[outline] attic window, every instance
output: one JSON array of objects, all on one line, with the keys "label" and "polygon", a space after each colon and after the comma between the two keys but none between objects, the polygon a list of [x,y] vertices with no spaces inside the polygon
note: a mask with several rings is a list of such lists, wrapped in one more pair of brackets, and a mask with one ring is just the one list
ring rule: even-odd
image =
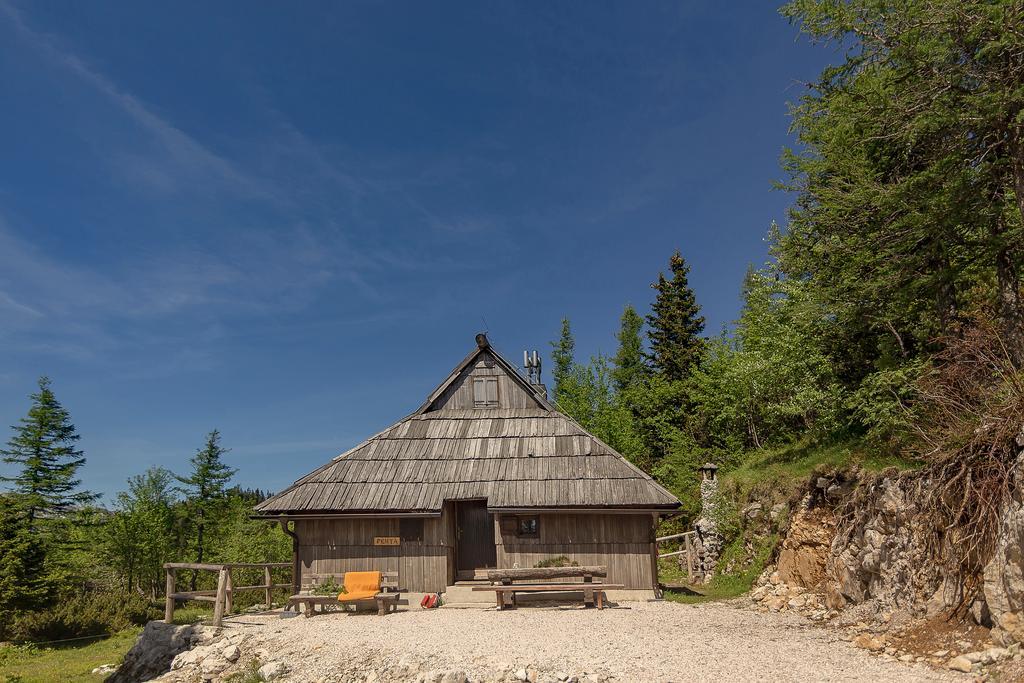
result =
[{"label": "attic window", "polygon": [[473,399],[475,408],[492,408],[498,406],[498,379],[495,377],[477,377],[473,379]]}]

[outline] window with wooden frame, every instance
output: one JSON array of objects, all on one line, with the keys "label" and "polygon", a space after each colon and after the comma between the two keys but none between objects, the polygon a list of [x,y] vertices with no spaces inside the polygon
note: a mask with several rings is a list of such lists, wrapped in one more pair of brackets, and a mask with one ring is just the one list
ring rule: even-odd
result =
[{"label": "window with wooden frame", "polygon": [[498,377],[473,377],[473,400],[475,408],[491,408],[498,407],[499,403],[498,390]]},{"label": "window with wooden frame", "polygon": [[516,535],[521,538],[539,538],[539,516],[518,516],[516,519]]},{"label": "window with wooden frame", "polygon": [[400,537],[403,542],[422,542],[423,538],[424,522],[423,518],[400,518]]}]

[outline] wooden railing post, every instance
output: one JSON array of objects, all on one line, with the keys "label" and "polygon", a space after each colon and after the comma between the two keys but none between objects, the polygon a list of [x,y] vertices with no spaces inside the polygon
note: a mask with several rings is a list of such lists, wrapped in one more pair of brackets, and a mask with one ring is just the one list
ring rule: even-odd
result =
[{"label": "wooden railing post", "polygon": [[273,585],[272,581],[271,568],[267,565],[264,569],[264,582],[266,586],[265,601],[266,609],[269,610],[272,608],[272,589]]},{"label": "wooden railing post", "polygon": [[233,594],[234,590],[233,579],[230,566],[226,569],[227,573],[227,579],[225,595],[225,611],[229,616],[232,612],[233,604]]},{"label": "wooden railing post", "polygon": [[166,568],[166,576],[165,589],[166,593],[165,604],[165,611],[164,622],[172,625],[175,606],[175,602],[173,595],[176,591],[176,570],[172,568]]},{"label": "wooden railing post", "polygon": [[222,626],[225,605],[227,584],[228,583],[229,569],[222,567],[219,571],[217,590],[215,601],[215,605],[213,621],[213,624],[216,628]]},{"label": "wooden railing post", "polygon": [[690,535],[684,537],[686,553],[687,573],[687,581],[693,583],[694,564],[693,551]]}]

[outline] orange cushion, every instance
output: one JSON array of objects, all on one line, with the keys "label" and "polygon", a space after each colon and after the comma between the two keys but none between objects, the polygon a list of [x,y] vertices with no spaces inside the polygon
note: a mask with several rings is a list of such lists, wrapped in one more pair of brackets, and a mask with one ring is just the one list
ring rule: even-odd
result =
[{"label": "orange cushion", "polygon": [[339,602],[361,600],[374,597],[380,591],[381,581],[381,571],[369,571],[367,572],[346,572],[344,578],[345,592],[338,595]]}]

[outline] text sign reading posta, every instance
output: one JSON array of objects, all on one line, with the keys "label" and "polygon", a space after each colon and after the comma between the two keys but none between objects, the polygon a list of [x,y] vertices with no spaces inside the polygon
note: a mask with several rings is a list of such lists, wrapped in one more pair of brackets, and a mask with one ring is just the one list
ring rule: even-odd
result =
[{"label": "text sign reading posta", "polygon": [[400,537],[374,537],[373,542],[374,546],[400,546]]}]

